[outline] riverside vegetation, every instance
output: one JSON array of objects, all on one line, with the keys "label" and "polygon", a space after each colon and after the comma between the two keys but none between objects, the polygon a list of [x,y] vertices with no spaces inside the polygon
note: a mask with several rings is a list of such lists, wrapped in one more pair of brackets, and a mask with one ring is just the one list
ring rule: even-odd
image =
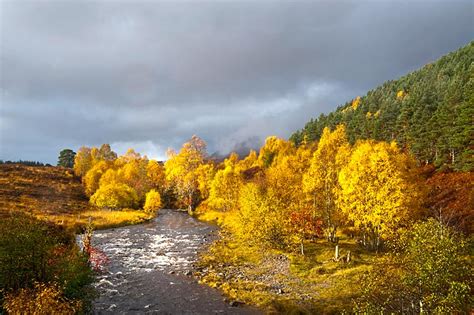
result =
[{"label": "riverside vegetation", "polygon": [[[36,303],[44,296],[49,296],[48,304],[51,309],[72,313],[87,310],[87,288],[91,275],[87,255],[80,255],[64,232],[53,233],[58,229],[80,229],[91,215],[97,227],[139,222],[151,217],[160,208],[184,208],[202,220],[217,222],[221,227],[220,238],[203,254],[195,272],[201,282],[220,289],[233,300],[256,305],[271,313],[469,313],[473,307],[472,291],[473,221],[472,125],[465,118],[472,111],[473,43],[416,73],[387,84],[364,97],[357,98],[335,112],[310,123],[289,140],[269,136],[260,150],[241,157],[234,153],[221,162],[211,159],[206,153],[206,143],[195,135],[177,151],[170,150],[165,163],[148,159],[131,149],[120,157],[106,143],[99,148],[81,147],[76,154],[69,150],[60,153],[60,164],[74,169],[3,165],[2,194],[2,226],[0,259],[4,262],[17,260],[10,255],[26,255],[41,267],[2,267],[2,304],[7,311],[14,310],[20,300]],[[24,229],[43,241],[42,253],[31,256],[32,248],[19,237]],[[422,141],[428,135],[418,128],[442,132],[432,146]],[[30,187],[41,187],[41,193],[16,193]],[[70,258],[66,263],[57,257],[56,251],[66,251]],[[447,87],[450,93],[431,88],[433,79],[439,87]],[[29,172],[39,179],[31,180],[32,175],[15,177],[16,172]],[[43,187],[40,180],[58,176]],[[12,210],[27,212],[27,216],[12,215]],[[422,95],[432,95],[436,102],[427,102]],[[69,266],[65,271],[56,264]],[[460,115],[442,117],[452,112]],[[422,124],[430,120],[434,125]],[[3,279],[17,279],[12,283]]]}]

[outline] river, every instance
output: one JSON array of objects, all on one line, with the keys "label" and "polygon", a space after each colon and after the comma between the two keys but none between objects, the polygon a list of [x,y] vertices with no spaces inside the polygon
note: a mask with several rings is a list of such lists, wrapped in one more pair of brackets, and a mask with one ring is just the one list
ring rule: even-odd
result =
[{"label": "river", "polygon": [[99,275],[95,285],[100,296],[94,301],[94,313],[99,314],[261,314],[258,310],[248,307],[236,307],[225,301],[220,291],[198,283],[196,279],[192,277],[192,268],[198,257],[198,253],[204,249],[216,236],[217,227],[197,220],[186,213],[167,209],[162,209],[156,218],[149,222],[137,225],[105,230],[95,231],[93,239],[93,245],[105,253],[110,261],[105,272]]}]

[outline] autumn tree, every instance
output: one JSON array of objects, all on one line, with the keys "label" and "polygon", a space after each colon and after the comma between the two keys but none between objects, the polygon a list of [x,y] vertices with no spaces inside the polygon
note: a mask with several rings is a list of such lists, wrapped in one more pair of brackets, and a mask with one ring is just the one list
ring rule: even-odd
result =
[{"label": "autumn tree", "polygon": [[86,174],[93,166],[101,161],[106,161],[108,162],[113,161],[117,158],[117,154],[112,151],[109,144],[103,144],[100,148],[92,147],[94,148],[81,147],[75,157],[74,162],[74,171],[77,176],[84,177]]},{"label": "autumn tree", "polygon": [[134,149],[130,148],[129,148],[125,154],[119,157],[118,158],[116,162],[119,166],[123,166],[123,165],[132,161],[141,159],[142,158],[140,154],[135,151]]},{"label": "autumn tree", "polygon": [[240,174],[236,168],[236,164],[238,163],[238,154],[232,153],[229,158],[224,161],[224,169],[218,170],[215,175],[210,187],[209,204],[212,208],[222,211],[227,211],[238,208],[239,192],[242,185],[242,180]]},{"label": "autumn tree", "polygon": [[113,166],[109,168],[104,172],[100,178],[99,183],[99,187],[111,184],[119,183],[123,183],[123,179],[119,176],[119,173],[114,164]]},{"label": "autumn tree", "polygon": [[86,147],[82,146],[78,151],[75,157],[74,162],[74,172],[76,176],[83,177],[92,166],[92,161],[91,148]]},{"label": "autumn tree", "polygon": [[111,163],[106,161],[100,161],[94,165],[86,174],[83,178],[83,183],[85,188],[85,192],[88,197],[92,196],[96,191],[99,187],[100,181],[103,174],[107,172],[107,170],[111,167]]},{"label": "autumn tree", "polygon": [[432,217],[446,225],[450,226],[468,235],[474,232],[474,172],[458,172],[442,173],[440,172],[430,177],[426,183],[428,190],[428,194],[426,200],[426,205]]},{"label": "autumn tree", "polygon": [[275,136],[271,136],[266,139],[264,146],[260,150],[258,158],[258,161],[260,165],[266,168],[272,165],[272,164],[277,158],[289,153],[294,147],[292,143],[288,141],[279,138]]},{"label": "autumn tree", "polygon": [[237,235],[251,244],[269,247],[281,248],[284,246],[286,233],[285,228],[285,215],[280,211],[281,207],[275,206],[278,201],[270,194],[261,187],[254,183],[248,183],[241,188],[239,199],[240,208],[239,213],[239,221]]},{"label": "autumn tree", "polygon": [[337,193],[339,189],[338,177],[340,171],[347,161],[350,151],[350,147],[346,137],[344,125],[339,125],[332,133],[329,128],[324,128],[321,138],[315,151],[311,159],[311,164],[303,179],[303,189],[311,198],[315,212],[315,217],[319,215],[323,218],[328,241],[336,242],[336,233],[338,226],[340,226],[342,217],[340,209],[336,206]]},{"label": "autumn tree", "polygon": [[295,243],[299,243],[300,247],[300,251],[301,255],[305,255],[304,241],[308,238],[315,238],[320,237],[323,233],[323,227],[322,220],[315,218],[312,212],[309,208],[303,208],[298,211],[294,211],[290,213],[289,222],[288,221],[290,235],[295,241]]},{"label": "autumn tree", "polygon": [[243,159],[239,161],[238,166],[239,170],[241,171],[249,169],[258,165],[258,156],[255,150],[250,150],[249,154]]},{"label": "autumn tree", "polygon": [[100,148],[99,149],[99,156],[101,160],[110,161],[114,161],[116,158],[117,160],[117,154],[113,151],[112,150],[109,144],[102,144]]},{"label": "autumn tree", "polygon": [[156,161],[157,160],[150,160],[147,165],[147,176],[150,182],[150,185],[155,189],[161,194],[164,192],[166,183],[166,176],[164,167],[161,163]]},{"label": "autumn tree", "polygon": [[301,252],[304,253],[304,242],[306,238],[318,234],[318,231],[310,231],[310,229],[317,226],[321,228],[320,223],[316,224],[321,219],[313,214],[309,216],[310,205],[305,197],[302,187],[303,174],[307,172],[311,156],[311,150],[307,146],[303,145],[297,149],[293,149],[277,159],[273,163],[266,171],[266,175],[265,186],[268,192],[276,201],[273,206],[274,210],[282,214],[286,228],[292,231],[287,242],[289,244],[297,242],[300,246]]},{"label": "autumn tree", "polygon": [[199,167],[195,170],[198,184],[198,189],[200,193],[200,197],[201,199],[205,199],[209,198],[210,193],[211,189],[211,185],[215,175],[216,171],[214,165],[210,163],[206,163],[198,166]]},{"label": "autumn tree", "polygon": [[136,192],[140,202],[144,202],[146,192],[148,192],[152,186],[149,178],[147,175],[147,171],[148,161],[145,156],[144,158],[138,156],[137,158],[129,159],[118,171],[118,176],[121,178],[122,182],[133,188]]},{"label": "autumn tree", "polygon": [[146,198],[144,206],[144,210],[148,212],[159,210],[162,206],[160,193],[153,189],[146,194]]},{"label": "autumn tree", "polygon": [[207,154],[206,151],[206,143],[200,138],[194,135],[190,140],[183,145],[178,154],[173,151],[168,151],[168,159],[165,164],[165,172],[167,180],[174,185],[179,196],[187,206],[190,213],[193,212],[199,197],[198,183],[196,171],[203,162]]},{"label": "autumn tree", "polygon": [[137,194],[134,189],[127,185],[122,183],[115,183],[102,186],[91,196],[90,201],[93,204],[101,208],[112,209],[133,208],[137,208],[139,200]]},{"label": "autumn tree", "polygon": [[337,201],[337,205],[342,211],[363,233],[363,243],[372,249],[378,249],[381,243],[381,238],[390,236],[396,229],[411,217],[415,217],[419,208],[420,197],[421,193],[414,175],[414,161],[408,156],[400,151],[395,143],[368,141],[363,141],[356,144],[348,162],[341,170],[338,178],[341,189]]}]

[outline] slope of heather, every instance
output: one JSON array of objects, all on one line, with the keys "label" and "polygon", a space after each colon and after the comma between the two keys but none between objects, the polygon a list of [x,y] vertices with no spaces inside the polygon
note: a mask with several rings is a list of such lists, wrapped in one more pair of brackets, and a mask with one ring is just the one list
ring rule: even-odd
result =
[{"label": "slope of heather", "polygon": [[95,226],[101,228],[141,222],[149,217],[141,211],[102,211],[90,206],[87,198],[84,194],[80,180],[74,176],[72,170],[59,167],[37,167],[14,164],[1,164],[0,169],[0,216],[4,216],[13,211],[19,211],[28,213],[38,218],[58,224],[77,229],[84,225],[91,217]]}]

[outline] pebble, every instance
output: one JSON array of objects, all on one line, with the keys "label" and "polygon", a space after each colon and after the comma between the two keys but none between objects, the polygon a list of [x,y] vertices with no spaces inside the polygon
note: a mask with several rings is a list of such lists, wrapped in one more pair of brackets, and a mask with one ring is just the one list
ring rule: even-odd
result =
[{"label": "pebble", "polygon": [[111,304],[107,310],[110,311],[114,310],[117,306],[116,304]]}]

